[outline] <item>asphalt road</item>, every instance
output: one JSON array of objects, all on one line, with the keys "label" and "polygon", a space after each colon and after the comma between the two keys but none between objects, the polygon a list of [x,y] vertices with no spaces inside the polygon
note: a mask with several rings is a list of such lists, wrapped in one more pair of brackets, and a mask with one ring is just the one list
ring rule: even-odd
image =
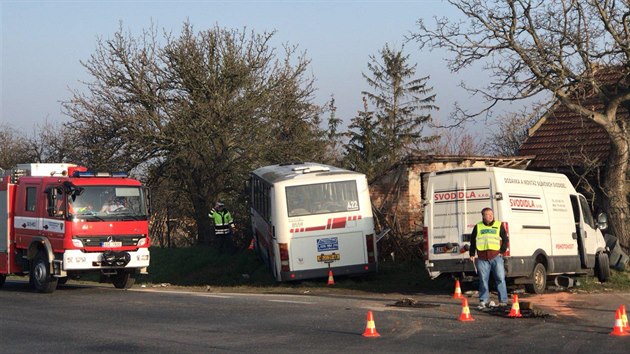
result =
[{"label": "asphalt road", "polygon": [[[514,319],[506,318],[502,312],[481,312],[474,307],[476,300],[470,298],[470,312],[475,321],[463,322],[458,320],[462,310],[462,302],[447,294],[406,296],[414,301],[416,307],[393,306],[404,296],[393,294],[342,295],[326,294],[243,294],[175,291],[158,288],[135,288],[127,291],[117,290],[109,286],[77,286],[70,283],[51,294],[33,293],[26,282],[8,280],[0,294],[0,353],[131,352],[199,353],[216,352],[319,352],[442,352],[461,353],[465,352],[630,353],[630,336],[620,337],[610,336],[614,323],[614,310],[622,304],[630,306],[630,294],[611,294],[577,295],[564,293],[522,298],[549,316]],[[378,338],[366,338],[362,336],[367,324],[367,311],[372,311]]]}]

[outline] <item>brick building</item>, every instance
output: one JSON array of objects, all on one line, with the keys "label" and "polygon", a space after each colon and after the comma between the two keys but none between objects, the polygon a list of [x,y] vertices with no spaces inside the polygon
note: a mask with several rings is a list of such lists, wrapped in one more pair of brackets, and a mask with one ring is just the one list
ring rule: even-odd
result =
[{"label": "brick building", "polygon": [[390,227],[396,235],[412,237],[419,235],[422,231],[423,225],[423,201],[426,185],[426,177],[430,172],[461,167],[478,167],[491,166],[524,169],[528,166],[533,156],[501,157],[477,156],[433,155],[425,155],[423,156],[410,156],[390,168],[382,175],[370,181],[370,192],[376,218],[381,228]]}]

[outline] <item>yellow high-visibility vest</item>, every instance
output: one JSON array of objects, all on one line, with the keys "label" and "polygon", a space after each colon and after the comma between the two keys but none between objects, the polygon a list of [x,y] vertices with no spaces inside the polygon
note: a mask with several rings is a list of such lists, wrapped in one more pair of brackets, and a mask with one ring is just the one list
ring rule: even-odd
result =
[{"label": "yellow high-visibility vest", "polygon": [[477,251],[497,250],[496,251],[500,250],[501,244],[500,230],[501,226],[501,221],[494,221],[492,225],[486,226],[483,222],[477,223],[476,246]]}]

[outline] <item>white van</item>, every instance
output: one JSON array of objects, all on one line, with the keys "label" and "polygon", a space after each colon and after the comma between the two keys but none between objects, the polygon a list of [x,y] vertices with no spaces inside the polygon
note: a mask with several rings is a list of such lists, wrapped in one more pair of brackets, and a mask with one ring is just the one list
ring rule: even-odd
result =
[{"label": "white van", "polygon": [[544,293],[548,275],[596,273],[600,281],[606,281],[610,275],[609,262],[605,241],[593,218],[586,200],[581,194],[577,193],[566,176],[559,174],[491,167],[446,170],[431,173],[428,177],[424,210],[424,254],[426,268],[432,279],[447,272],[457,276],[474,276],[476,270],[469,258],[469,248],[472,229],[481,219],[481,210],[486,207],[494,209],[495,219],[503,222],[509,237],[509,246],[505,256],[506,279],[516,284],[525,284],[528,291],[534,293]]}]

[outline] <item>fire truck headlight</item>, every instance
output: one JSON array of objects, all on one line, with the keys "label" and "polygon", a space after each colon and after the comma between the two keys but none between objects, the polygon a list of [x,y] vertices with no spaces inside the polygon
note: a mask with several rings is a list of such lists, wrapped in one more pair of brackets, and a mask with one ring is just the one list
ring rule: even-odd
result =
[{"label": "fire truck headlight", "polygon": [[79,248],[83,248],[83,244],[81,240],[74,238],[73,237],[72,242],[73,246]]},{"label": "fire truck headlight", "polygon": [[148,238],[144,237],[142,238],[138,241],[137,246],[143,246],[147,244],[147,239]]}]

